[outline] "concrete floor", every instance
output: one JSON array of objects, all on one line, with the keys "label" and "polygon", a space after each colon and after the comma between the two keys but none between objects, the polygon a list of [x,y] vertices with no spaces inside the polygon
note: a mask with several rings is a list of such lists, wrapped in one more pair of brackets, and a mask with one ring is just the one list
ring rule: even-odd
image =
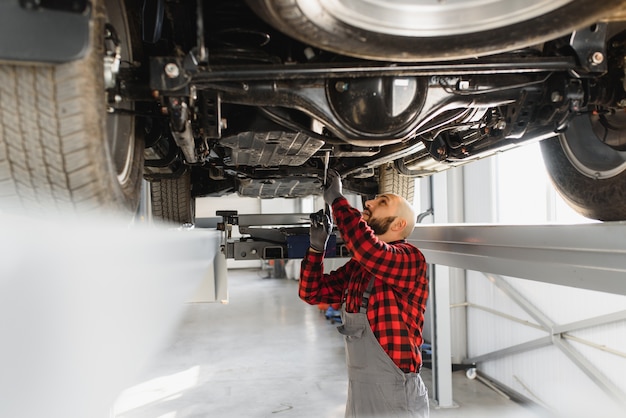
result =
[{"label": "concrete floor", "polygon": [[[347,386],[343,342],[335,328],[315,306],[307,305],[297,298],[297,280],[266,278],[267,273],[255,270],[230,270],[228,276],[229,304],[189,304],[184,317],[165,348],[156,356],[134,385],[120,395],[112,409],[111,418],[298,417],[343,417]],[[453,373],[454,397],[457,408],[439,409],[431,402],[431,417],[537,417],[531,411],[503,397],[477,380],[468,380],[462,371]],[[422,375],[432,396],[431,370],[424,368]]]}]

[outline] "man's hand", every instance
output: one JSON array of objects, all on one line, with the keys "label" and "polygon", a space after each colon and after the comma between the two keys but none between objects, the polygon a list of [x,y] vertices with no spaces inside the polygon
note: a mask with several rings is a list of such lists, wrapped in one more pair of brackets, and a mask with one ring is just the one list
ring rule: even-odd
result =
[{"label": "man's hand", "polygon": [[321,210],[311,215],[310,238],[310,247],[314,250],[321,253],[325,252],[327,243],[332,229],[332,223],[328,215]]},{"label": "man's hand", "polygon": [[338,198],[343,196],[342,191],[342,184],[340,174],[335,170],[329,170],[327,174],[326,186],[324,192],[324,201],[330,206],[332,206],[332,203]]}]

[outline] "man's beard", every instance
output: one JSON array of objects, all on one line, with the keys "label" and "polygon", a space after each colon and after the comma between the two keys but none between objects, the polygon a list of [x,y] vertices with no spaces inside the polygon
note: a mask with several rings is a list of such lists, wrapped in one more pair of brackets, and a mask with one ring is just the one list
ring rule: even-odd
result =
[{"label": "man's beard", "polygon": [[369,226],[373,231],[376,235],[380,236],[386,233],[390,227],[393,222],[396,218],[395,216],[391,216],[380,219],[375,218],[371,218],[366,221]]}]

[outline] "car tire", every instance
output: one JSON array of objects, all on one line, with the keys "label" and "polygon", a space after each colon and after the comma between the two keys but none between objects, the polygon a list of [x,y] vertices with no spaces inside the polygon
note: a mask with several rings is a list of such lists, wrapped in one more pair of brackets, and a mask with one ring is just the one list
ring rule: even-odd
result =
[{"label": "car tire", "polygon": [[409,203],[413,204],[415,188],[415,178],[414,178],[400,174],[392,165],[380,167],[379,178],[379,194],[389,193],[393,193],[404,197]]},{"label": "car tire", "polygon": [[189,170],[181,176],[177,178],[159,180],[150,182],[150,191],[152,218],[159,223],[175,224],[180,225],[193,223],[195,215],[195,200],[191,196],[191,176]]},{"label": "car tire", "polygon": [[433,5],[406,5],[396,2],[376,2],[305,0],[248,0],[249,6],[266,22],[290,36],[307,44],[341,54],[374,60],[415,61],[448,60],[474,57],[519,49],[560,37],[578,28],[593,24],[603,17],[610,17],[612,12],[626,4],[623,0],[604,0],[601,8],[596,0],[545,0],[532,3],[517,2],[516,10],[508,0],[492,2],[473,2],[462,11],[458,10],[459,3]]},{"label": "car tire", "polygon": [[626,153],[604,143],[598,138],[597,120],[588,115],[581,115],[574,119],[567,130],[559,136],[543,140],[540,145],[546,168],[555,188],[567,203],[576,211],[587,218],[605,221],[626,221]]},{"label": "car tire", "polygon": [[[39,213],[43,211],[83,213],[99,209],[133,215],[139,203],[143,165],[143,140],[135,132],[134,117],[108,114],[105,96],[103,61],[106,12],[104,2],[95,1],[91,29],[90,49],[82,59],[57,65],[0,64],[0,209],[8,211],[15,210]],[[114,13],[124,20],[116,23],[126,54],[132,54],[130,41],[121,0],[107,1],[109,7],[118,8]],[[132,60],[132,55],[126,55],[126,59]]]}]

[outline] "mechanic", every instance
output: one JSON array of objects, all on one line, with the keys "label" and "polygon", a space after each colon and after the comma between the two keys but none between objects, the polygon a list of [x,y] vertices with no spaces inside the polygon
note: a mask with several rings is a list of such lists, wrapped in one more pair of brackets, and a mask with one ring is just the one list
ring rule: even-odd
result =
[{"label": "mechanic", "polygon": [[329,274],[324,274],[323,259],[332,224],[328,216],[323,223],[311,222],[310,247],[301,265],[299,297],[309,304],[330,303],[342,303],[342,325],[337,329],[344,335],[349,383],[345,417],[387,417],[392,416],[429,417],[428,392],[420,376],[422,333],[428,290],[425,259],[422,253],[406,240],[415,226],[416,212],[405,198],[394,194],[384,194],[365,202],[363,213],[352,207],[343,195],[340,174],[330,169],[324,196],[325,202],[331,206],[337,226],[352,256],[346,264]]}]

